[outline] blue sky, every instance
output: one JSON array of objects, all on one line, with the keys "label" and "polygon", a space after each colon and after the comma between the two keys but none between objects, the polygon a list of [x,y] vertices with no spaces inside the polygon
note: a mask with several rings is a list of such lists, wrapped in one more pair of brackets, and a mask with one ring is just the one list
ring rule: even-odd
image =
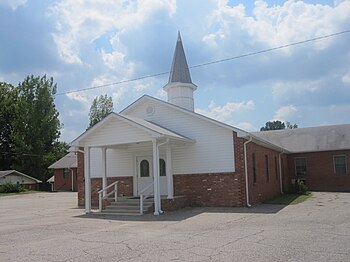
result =
[{"label": "blue sky", "polygon": [[[189,0],[89,1],[0,0],[0,81],[16,84],[30,74],[53,76],[60,93],[169,71],[178,32],[180,29],[188,62],[190,66],[241,55],[334,33],[350,29],[350,1],[261,1],[215,1]],[[195,107],[197,112],[249,131],[256,131],[268,121],[277,119],[296,123],[301,127],[350,123],[350,33],[249,57],[191,69],[192,80],[199,87],[195,93]],[[55,101],[63,125],[61,140],[69,142],[85,131],[88,124],[88,112],[93,98],[101,94],[107,94],[113,97],[115,112],[119,111],[144,94],[151,95],[166,100],[162,87],[167,83],[168,75],[163,75],[133,82],[80,92],[55,96]]]}]

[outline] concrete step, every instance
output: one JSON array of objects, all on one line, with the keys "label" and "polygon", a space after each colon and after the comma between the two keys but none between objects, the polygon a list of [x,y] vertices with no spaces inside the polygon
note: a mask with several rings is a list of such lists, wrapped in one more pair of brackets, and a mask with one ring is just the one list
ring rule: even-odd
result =
[{"label": "concrete step", "polygon": [[[130,201],[119,201],[119,200],[116,202],[111,202],[110,206],[139,206],[140,204],[139,200],[138,202]],[[153,201],[144,201],[144,205],[153,205]]]},{"label": "concrete step", "polygon": [[98,215],[104,215],[117,216],[121,215],[119,216],[139,216],[143,214],[132,212],[120,212],[116,213],[110,212],[106,212],[102,211],[104,212],[100,212],[94,213]]},{"label": "concrete step", "polygon": [[[140,215],[140,198],[121,197],[119,198],[118,198],[117,202],[112,202],[103,210],[102,210],[101,214],[118,215]],[[144,201],[144,205],[143,212],[146,213],[150,212],[153,206],[153,198],[149,198],[145,200]]]},{"label": "concrete step", "polygon": [[[138,206],[108,206],[103,210],[113,211],[124,210],[128,210],[133,211],[131,210],[139,211],[140,209],[140,207]],[[153,206],[144,206],[144,208],[143,208],[145,211],[151,208]]]}]

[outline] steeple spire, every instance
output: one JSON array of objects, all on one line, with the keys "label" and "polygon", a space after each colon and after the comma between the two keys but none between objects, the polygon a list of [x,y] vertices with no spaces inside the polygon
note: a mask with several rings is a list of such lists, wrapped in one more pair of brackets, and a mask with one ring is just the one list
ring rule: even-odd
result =
[{"label": "steeple spire", "polygon": [[168,93],[168,102],[188,110],[194,111],[194,105],[193,92],[196,90],[197,86],[193,84],[191,78],[190,73],[185,54],[182,42],[180,32],[178,32],[178,35],[175,49],[168,83],[163,89]]},{"label": "steeple spire", "polygon": [[181,82],[182,83],[192,83],[192,82],[187,62],[182,42],[180,32],[179,30],[174,54],[172,63],[171,70],[169,77],[169,83]]}]

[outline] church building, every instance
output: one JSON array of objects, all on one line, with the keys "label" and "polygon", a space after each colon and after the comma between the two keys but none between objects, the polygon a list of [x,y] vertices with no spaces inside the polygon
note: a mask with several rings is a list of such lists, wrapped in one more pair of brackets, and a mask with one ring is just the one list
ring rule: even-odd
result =
[{"label": "church building", "polygon": [[92,207],[99,207],[99,211],[119,214],[136,212],[141,213],[151,210],[156,216],[167,210],[174,210],[185,206],[248,207],[288,191],[295,179],[302,179],[311,190],[350,191],[349,161],[350,157],[350,125],[344,125],[259,132],[248,132],[194,112],[194,93],[197,87],[192,81],[181,38],[179,33],[177,40],[168,83],[163,87],[168,96],[168,102],[147,95],[143,96],[118,113],[112,113],[70,143],[78,157],[77,177],[78,191],[78,204],[85,207],[87,213],[91,212]]}]

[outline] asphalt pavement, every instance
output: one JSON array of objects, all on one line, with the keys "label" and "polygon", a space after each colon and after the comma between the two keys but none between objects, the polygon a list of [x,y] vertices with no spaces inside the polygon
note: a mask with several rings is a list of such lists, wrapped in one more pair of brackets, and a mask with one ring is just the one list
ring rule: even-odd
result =
[{"label": "asphalt pavement", "polygon": [[157,216],[150,214],[134,217],[116,217],[84,214],[84,210],[77,208],[77,200],[76,193],[67,192],[65,193],[40,193],[0,197],[0,261],[113,261],[260,261],[350,261],[350,193],[331,193],[315,192],[309,200],[301,204],[287,206],[262,204],[251,208],[189,208]]}]

